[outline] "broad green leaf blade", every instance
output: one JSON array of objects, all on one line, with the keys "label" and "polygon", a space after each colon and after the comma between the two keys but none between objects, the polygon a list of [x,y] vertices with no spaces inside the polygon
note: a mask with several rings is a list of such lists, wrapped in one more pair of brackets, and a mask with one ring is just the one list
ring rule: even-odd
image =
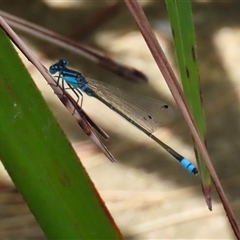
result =
[{"label": "broad green leaf blade", "polygon": [[[166,0],[167,6],[173,34],[174,40],[175,49],[177,57],[181,79],[185,96],[189,104],[196,123],[201,136],[204,140],[206,131],[204,112],[203,110],[201,98],[200,83],[196,52],[196,42],[191,11],[191,1],[172,1]],[[211,186],[211,180],[210,175],[207,169],[200,153],[197,150],[197,157],[199,169],[203,181],[203,185],[208,192]]]},{"label": "broad green leaf blade", "polygon": [[47,106],[10,42],[4,33],[0,30],[0,45],[1,49],[0,60],[0,117],[1,121],[0,128],[0,157],[4,166],[8,172],[16,186],[23,196],[27,203],[46,235],[50,239],[122,239],[121,235],[105,206],[80,162]]}]

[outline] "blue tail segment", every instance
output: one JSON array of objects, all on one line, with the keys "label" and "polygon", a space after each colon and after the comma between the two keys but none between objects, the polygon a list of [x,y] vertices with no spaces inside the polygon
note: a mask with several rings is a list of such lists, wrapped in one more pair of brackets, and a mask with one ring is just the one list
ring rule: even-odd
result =
[{"label": "blue tail segment", "polygon": [[196,167],[189,161],[185,158],[183,158],[180,162],[181,165],[189,172],[195,174],[193,175],[197,175],[198,173],[198,171]]},{"label": "blue tail segment", "polygon": [[58,73],[57,78],[57,85],[61,80],[63,89],[65,90],[64,86],[64,82],[68,85],[68,89],[70,88],[75,94],[79,100],[81,95],[81,107],[82,105],[83,98],[82,92],[94,97],[121,116],[144,133],[158,144],[170,154],[189,172],[195,175],[198,175],[198,170],[193,164],[171,148],[156,137],[153,133],[160,125],[164,125],[171,117],[171,109],[168,105],[161,101],[147,97],[134,98],[134,102],[132,94],[124,94],[118,89],[92,79],[86,79],[83,74],[68,68],[68,60],[61,59],[56,63],[50,66],[49,71],[52,75]]}]

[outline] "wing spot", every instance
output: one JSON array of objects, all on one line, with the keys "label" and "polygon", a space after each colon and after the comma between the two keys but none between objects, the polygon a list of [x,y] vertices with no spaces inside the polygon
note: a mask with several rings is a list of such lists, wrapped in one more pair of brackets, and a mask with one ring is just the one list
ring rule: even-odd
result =
[{"label": "wing spot", "polygon": [[142,118],[146,121],[153,118],[152,117],[151,115],[146,116],[148,117],[144,117]]}]

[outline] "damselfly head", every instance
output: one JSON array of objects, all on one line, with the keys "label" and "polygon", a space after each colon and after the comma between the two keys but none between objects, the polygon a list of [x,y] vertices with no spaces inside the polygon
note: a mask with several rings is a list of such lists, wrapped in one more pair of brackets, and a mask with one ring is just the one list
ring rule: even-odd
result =
[{"label": "damselfly head", "polygon": [[60,65],[64,66],[68,65],[68,61],[65,59],[60,59],[58,63]]},{"label": "damselfly head", "polygon": [[68,63],[68,61],[63,59],[60,59],[58,62],[50,66],[49,71],[51,74],[54,74],[61,71]]},{"label": "damselfly head", "polygon": [[61,70],[63,68],[58,64],[54,64],[50,66],[49,71],[51,74],[54,74]]}]

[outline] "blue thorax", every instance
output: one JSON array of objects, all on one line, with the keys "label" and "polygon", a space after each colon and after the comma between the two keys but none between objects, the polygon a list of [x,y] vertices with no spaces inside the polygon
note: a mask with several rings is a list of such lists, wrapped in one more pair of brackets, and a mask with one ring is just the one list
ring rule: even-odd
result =
[{"label": "blue thorax", "polygon": [[64,67],[60,72],[61,75],[64,80],[69,84],[75,88],[78,88],[87,94],[91,96],[93,92],[90,88],[89,89],[88,83],[86,79],[83,74],[80,73],[76,71],[68,69],[69,68]]}]

